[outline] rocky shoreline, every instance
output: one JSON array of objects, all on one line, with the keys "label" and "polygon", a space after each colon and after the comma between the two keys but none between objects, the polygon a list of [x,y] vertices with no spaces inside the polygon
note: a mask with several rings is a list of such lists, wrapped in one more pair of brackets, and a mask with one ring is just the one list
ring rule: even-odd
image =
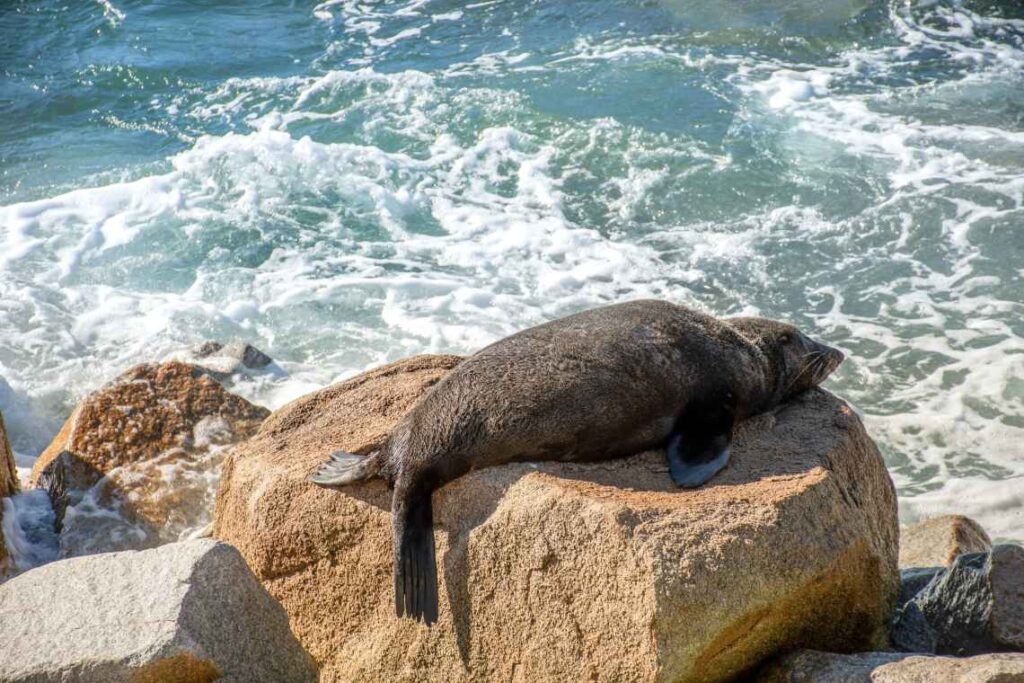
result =
[{"label": "rocky shoreline", "polygon": [[[137,366],[82,400],[32,471],[27,487],[47,492],[59,560],[22,572],[1,543],[0,547],[0,681],[308,681],[417,680],[460,681],[1024,681],[1024,549],[992,544],[984,530],[968,519],[951,515],[899,530],[894,489],[880,455],[854,411],[829,393],[817,389],[739,427],[731,466],[703,488],[683,492],[672,486],[660,452],[598,464],[526,463],[477,471],[445,487],[435,498],[442,617],[434,628],[394,617],[391,596],[389,493],[380,481],[329,491],[306,482],[307,473],[333,450],[371,451],[416,399],[461,359],[454,356],[418,356],[393,363],[301,398],[272,413],[230,392],[232,375],[275,367],[271,359],[249,346],[207,344],[178,361]],[[23,496],[0,417],[0,530],[14,534],[11,496]]]}]

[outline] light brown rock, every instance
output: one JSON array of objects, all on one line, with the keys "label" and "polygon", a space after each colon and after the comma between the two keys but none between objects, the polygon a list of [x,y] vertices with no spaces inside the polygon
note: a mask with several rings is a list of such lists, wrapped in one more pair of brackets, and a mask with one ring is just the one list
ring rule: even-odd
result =
[{"label": "light brown rock", "polygon": [[239,548],[258,577],[289,613],[293,630],[321,666],[321,681],[726,681],[782,649],[803,646],[851,651],[880,645],[898,585],[896,504],[893,486],[879,454],[854,413],[836,397],[817,390],[777,412],[746,422],[738,429],[732,464],[709,484],[697,490],[678,490],[670,481],[663,453],[653,452],[613,462],[518,464],[479,470],[448,485],[434,496],[441,602],[440,622],[432,628],[393,616],[390,492],[378,481],[328,491],[304,479],[334,448],[364,453],[374,448],[420,395],[459,360],[450,356],[419,356],[388,365],[296,401],[271,415],[254,438],[233,450],[225,465],[217,498],[214,534]]},{"label": "light brown rock", "polygon": [[20,487],[18,474],[6,431],[2,415],[0,413],[0,578],[4,577],[10,570],[10,559],[7,552],[2,529],[3,509],[2,499],[18,492]]},{"label": "light brown rock", "polygon": [[20,484],[15,462],[7,434],[2,414],[0,414],[0,497],[4,497],[12,495],[16,493],[20,490]]},{"label": "light brown rock", "polygon": [[904,568],[941,566],[949,566],[957,556],[963,554],[989,551],[992,546],[991,539],[981,526],[970,518],[960,515],[944,515],[924,521],[901,530],[899,560],[899,567]]},{"label": "light brown rock", "polygon": [[925,656],[886,652],[873,652],[848,655],[811,651],[801,651],[788,656],[766,668],[757,679],[758,683],[1024,683],[1024,654],[990,654],[964,658]]},{"label": "light brown rock", "polygon": [[61,530],[61,553],[65,556],[150,547],[179,538],[183,534],[209,523],[215,484],[225,447],[251,436],[270,412],[231,393],[199,369],[182,362],[138,365],[80,402],[58,435],[33,466],[31,482],[50,491]]}]

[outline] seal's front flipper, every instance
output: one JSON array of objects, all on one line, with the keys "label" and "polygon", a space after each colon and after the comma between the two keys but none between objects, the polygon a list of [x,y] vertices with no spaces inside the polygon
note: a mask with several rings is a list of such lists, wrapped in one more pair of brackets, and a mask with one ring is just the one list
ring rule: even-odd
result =
[{"label": "seal's front flipper", "polygon": [[316,472],[307,478],[311,481],[322,486],[335,486],[342,485],[371,478],[377,474],[379,470],[378,454],[375,453],[369,456],[361,456],[341,451],[337,451],[330,456],[332,459],[320,465]]},{"label": "seal's front flipper", "polygon": [[733,421],[731,412],[723,410],[709,411],[697,409],[687,411],[700,419],[679,419],[667,443],[667,453],[672,480],[680,487],[689,488],[697,487],[707,482],[728,463]]},{"label": "seal's front flipper", "polygon": [[438,613],[437,575],[434,543],[432,510],[430,492],[403,499],[396,487],[393,511],[396,548],[394,574],[396,616],[400,617],[407,616],[417,621],[422,620],[429,626],[437,621]]}]

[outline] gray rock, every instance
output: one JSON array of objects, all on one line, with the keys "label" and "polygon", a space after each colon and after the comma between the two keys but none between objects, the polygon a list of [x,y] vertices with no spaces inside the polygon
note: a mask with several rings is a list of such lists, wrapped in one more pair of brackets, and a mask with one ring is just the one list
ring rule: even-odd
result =
[{"label": "gray rock", "polygon": [[171,680],[184,683],[213,681],[266,683],[316,681],[316,665],[291,633],[284,610],[257,582],[237,550],[226,544],[204,539],[166,545],[152,550],[119,552],[62,560],[29,571],[0,586],[0,683],[67,681],[106,683]]},{"label": "gray rock", "polygon": [[991,632],[997,643],[1008,649],[1024,651],[1024,548],[1016,545],[998,545],[993,548],[989,572],[989,579],[993,595],[993,602],[989,622]]},{"label": "gray rock", "polygon": [[[996,545],[991,552],[960,555],[948,569],[941,570],[897,610],[891,633],[892,643],[902,651],[941,654],[966,655],[1005,651],[1024,651],[1024,548],[1013,545]],[[914,591],[913,578],[904,584],[903,594]]]},{"label": "gray rock", "polygon": [[805,650],[790,654],[764,668],[756,678],[756,683],[1019,683],[1024,680],[1024,654],[991,654],[965,658],[925,656],[902,653],[872,652],[848,655]]},{"label": "gray rock", "polygon": [[271,357],[251,345],[240,342],[225,344],[215,341],[206,341],[191,349],[188,360],[206,371],[216,379],[222,380],[234,375],[245,374],[247,370],[267,372],[277,374],[281,372]]},{"label": "gray rock", "polygon": [[58,534],[62,531],[64,518],[67,508],[78,504],[85,492],[101,480],[105,474],[87,461],[76,457],[73,453],[65,450],[43,468],[36,482],[37,487],[46,490],[54,509],[54,529]]},{"label": "gray rock", "polygon": [[897,601],[897,610],[901,609],[904,605],[916,596],[938,576],[944,574],[946,570],[942,567],[925,567],[921,568],[909,568],[900,570],[901,581],[900,592]]}]

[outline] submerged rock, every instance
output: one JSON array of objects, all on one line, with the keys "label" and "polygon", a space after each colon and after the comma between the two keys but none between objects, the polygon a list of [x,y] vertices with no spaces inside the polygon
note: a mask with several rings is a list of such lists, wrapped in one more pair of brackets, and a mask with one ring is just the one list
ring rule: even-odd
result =
[{"label": "submerged rock", "polygon": [[2,414],[0,414],[0,580],[11,571],[12,563],[7,551],[4,536],[3,516],[5,507],[2,503],[2,499],[16,494],[19,490],[20,486],[15,463],[7,435]]},{"label": "submerged rock", "polygon": [[1024,651],[1024,548],[1014,545],[997,545],[988,553],[960,555],[949,568],[940,572],[897,611],[891,633],[893,645],[904,651],[942,654],[965,655],[1012,650]]},{"label": "submerged rock", "polygon": [[1024,681],[1024,654],[992,654],[963,658],[923,656],[888,652],[871,652],[848,655],[811,651],[800,651],[787,656],[767,667],[756,679],[756,683],[1008,683]]},{"label": "submerged rock", "polygon": [[225,544],[201,540],[166,545],[149,551],[112,553],[55,562],[22,574],[0,586],[0,681],[7,683],[61,681],[108,683],[149,681],[268,683],[316,681],[315,665],[290,632],[286,614],[253,577],[237,550]]},{"label": "submerged rock", "polygon": [[881,458],[857,417],[842,401],[823,391],[810,392],[772,414],[739,425],[730,466],[703,488],[682,491],[671,483],[662,451],[603,463],[525,463],[478,470],[444,487],[434,497],[441,620],[432,628],[394,617],[390,493],[380,480],[329,491],[306,482],[306,477],[333,449],[366,452],[377,446],[413,403],[459,361],[451,356],[419,356],[388,365],[300,399],[271,415],[254,438],[234,449],[225,464],[217,499],[214,535],[237,545],[261,581],[288,611],[295,633],[322,667],[323,681],[390,680],[505,681],[511,680],[724,681],[737,677],[779,651],[802,646],[851,651],[882,645],[898,586],[896,501],[893,486]]},{"label": "submerged rock", "polygon": [[49,491],[55,509],[63,556],[148,547],[174,540],[209,523],[213,496],[224,448],[252,435],[269,412],[229,392],[199,369],[181,362],[139,365],[81,401],[49,448],[36,460],[31,477],[34,484]]},{"label": "submerged rock", "polygon": [[284,371],[274,363],[272,358],[252,345],[242,342],[225,344],[215,341],[207,341],[193,347],[179,359],[199,367],[219,381],[227,380],[235,376],[248,374],[254,372],[275,375],[285,375]]},{"label": "submerged rock", "polygon": [[949,566],[959,555],[989,551],[992,546],[989,536],[979,524],[970,518],[960,515],[945,515],[924,521],[901,530],[900,542],[899,565],[902,568]]}]

